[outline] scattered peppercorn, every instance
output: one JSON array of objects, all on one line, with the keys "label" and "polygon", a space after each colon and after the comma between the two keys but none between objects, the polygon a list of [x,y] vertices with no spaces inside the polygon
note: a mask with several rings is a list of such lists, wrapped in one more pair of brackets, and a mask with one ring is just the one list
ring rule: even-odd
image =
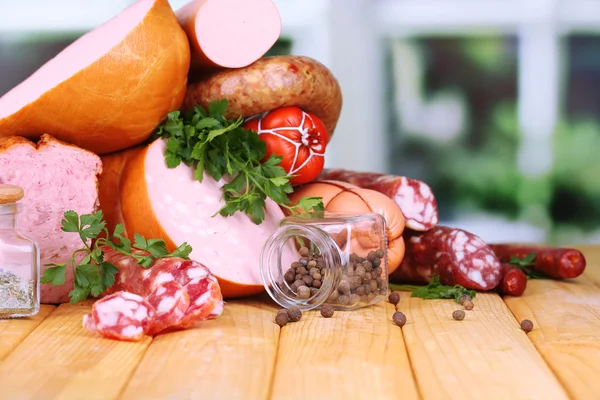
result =
[{"label": "scattered peppercorn", "polygon": [[521,322],[521,329],[527,333],[533,330],[533,325],[532,321],[526,319]]},{"label": "scattered peppercorn", "polygon": [[471,301],[472,299],[472,297],[471,296],[467,294],[460,295],[459,302],[462,306],[464,302],[467,301]]},{"label": "scattered peppercorn", "polygon": [[302,313],[300,309],[296,306],[292,306],[287,310],[287,314],[291,322],[298,322],[301,318],[302,317]]},{"label": "scattered peppercorn", "polygon": [[472,310],[474,307],[474,303],[472,301],[468,300],[462,303],[463,307],[467,310]]},{"label": "scattered peppercorn", "polygon": [[400,299],[400,297],[399,293],[395,292],[393,292],[389,295],[388,300],[389,302],[395,306],[399,303]]},{"label": "scattered peppercorn", "polygon": [[333,316],[334,312],[334,311],[333,307],[329,305],[326,305],[320,308],[322,309],[320,310],[321,314],[324,318],[329,318]]},{"label": "scattered peppercorn", "polygon": [[406,316],[401,312],[395,312],[392,317],[393,322],[400,327],[402,327],[405,325],[406,321]]},{"label": "scattered peppercorn", "polygon": [[276,315],[275,322],[281,327],[282,327],[286,325],[289,321],[289,318],[287,313],[284,313],[280,312]]},{"label": "scattered peppercorn", "polygon": [[453,319],[460,321],[464,319],[466,314],[465,314],[464,310],[455,310],[452,314]]}]

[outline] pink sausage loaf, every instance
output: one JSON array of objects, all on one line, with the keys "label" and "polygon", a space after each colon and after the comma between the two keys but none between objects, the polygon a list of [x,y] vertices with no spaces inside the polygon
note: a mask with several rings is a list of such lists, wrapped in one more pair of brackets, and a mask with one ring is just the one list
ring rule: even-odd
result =
[{"label": "pink sausage loaf", "polygon": [[350,183],[362,188],[374,190],[379,192],[394,200],[401,210],[405,218],[407,228],[418,231],[425,231],[437,225],[438,221],[438,216],[437,203],[433,193],[428,185],[420,181],[401,176],[378,173],[364,172],[359,172],[341,169],[324,169],[317,180],[335,180]]},{"label": "pink sausage loaf", "polygon": [[281,30],[281,19],[276,6],[271,0],[194,0],[175,12],[180,25],[184,30],[190,43],[192,69],[227,68],[239,68],[247,66],[260,58],[270,49],[280,36]]},{"label": "pink sausage loaf", "polygon": [[405,256],[401,265],[390,277],[390,281],[395,282],[428,283],[434,274],[440,276],[441,283],[448,285],[460,284],[468,289],[481,290],[490,290],[495,288],[502,278],[502,270],[500,262],[490,247],[475,235],[466,231],[442,226],[437,226],[425,232],[405,231],[404,235],[406,248]]}]

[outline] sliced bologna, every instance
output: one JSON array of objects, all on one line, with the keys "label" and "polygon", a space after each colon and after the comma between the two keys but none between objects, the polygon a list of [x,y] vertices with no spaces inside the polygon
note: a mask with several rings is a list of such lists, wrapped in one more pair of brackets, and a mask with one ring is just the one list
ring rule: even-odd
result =
[{"label": "sliced bologna", "polygon": [[406,220],[406,227],[413,230],[420,231],[425,231],[437,225],[439,219],[438,215],[437,202],[431,188],[425,183],[421,181],[401,176],[387,174],[366,172],[360,172],[342,169],[324,169],[318,178],[320,180],[336,180],[350,183],[359,187],[377,191],[385,195],[394,200],[401,210]]},{"label": "sliced bologna", "polygon": [[155,319],[155,310],[153,306],[141,296],[126,292],[121,291],[102,298],[93,304],[90,314],[84,316],[83,326],[91,332],[97,333],[107,338],[125,341],[137,341],[141,339],[146,335]]},{"label": "sliced bologna", "polygon": [[19,135],[37,140],[43,132],[99,154],[103,154],[137,145],[149,138],[153,131],[169,112],[179,108],[184,98],[190,61],[190,52],[187,38],[167,0],[138,0],[114,18],[78,39],[45,64],[27,79],[0,98],[0,136]]},{"label": "sliced bologna", "polygon": [[[25,195],[20,202],[24,210],[17,216],[17,222],[21,232],[37,241],[40,248],[41,274],[47,267],[48,263],[66,263],[73,253],[83,245],[77,234],[62,232],[61,221],[65,211],[74,210],[80,215],[97,212],[98,202],[98,177],[102,172],[101,160],[98,156],[90,152],[58,140],[49,135],[42,135],[40,141],[36,144],[25,138],[15,136],[0,138],[0,184],[14,184],[23,188]],[[68,292],[73,289],[73,277],[71,268],[66,268],[65,285],[41,284],[41,303],[63,303],[69,301]],[[81,253],[75,256],[78,263],[83,257]]]},{"label": "sliced bologna", "polygon": [[425,283],[429,282],[434,274],[439,275],[441,283],[448,285],[459,284],[469,289],[480,290],[490,290],[496,288],[502,277],[502,270],[500,262],[490,247],[477,236],[464,230],[441,226],[437,226],[425,232],[419,232],[409,231],[405,232],[406,252],[402,265],[389,277],[391,282],[404,282]]},{"label": "sliced bologna", "polygon": [[391,199],[380,193],[369,189],[363,189],[348,183],[337,181],[319,181],[321,182],[306,184],[296,189],[290,196],[291,201],[295,203],[304,196],[314,196],[321,197],[326,211],[341,212],[351,212],[378,213],[382,215],[386,221],[388,245],[388,272],[392,273],[401,263],[404,256],[405,248],[404,240],[402,236],[405,226],[405,220],[399,208]]},{"label": "sliced bologna", "polygon": [[154,335],[168,328],[176,325],[185,315],[190,305],[190,298],[187,291],[176,281],[168,281],[158,285],[154,291],[148,296],[147,300],[156,309],[156,318],[148,333],[150,335]]},{"label": "sliced bologna", "polygon": [[281,19],[276,6],[272,0],[194,0],[175,12],[177,19],[187,35],[190,44],[192,69],[203,70],[214,68],[238,68],[247,66],[260,58],[272,47],[279,37],[281,32]]},{"label": "sliced bologna", "polygon": [[221,188],[225,181],[216,181],[206,174],[202,183],[193,179],[193,170],[184,164],[172,169],[166,167],[164,155],[165,140],[155,141],[146,147],[129,162],[123,173],[120,192],[121,210],[127,232],[131,236],[136,232],[148,238],[162,238],[171,252],[181,243],[188,242],[193,248],[189,258],[206,266],[217,279],[224,297],[229,298],[256,294],[264,291],[259,270],[260,255],[263,244],[276,229],[284,214],[276,203],[270,200],[266,202],[266,217],[260,225],[254,224],[245,213],[237,213],[230,217],[212,216],[223,204]]}]

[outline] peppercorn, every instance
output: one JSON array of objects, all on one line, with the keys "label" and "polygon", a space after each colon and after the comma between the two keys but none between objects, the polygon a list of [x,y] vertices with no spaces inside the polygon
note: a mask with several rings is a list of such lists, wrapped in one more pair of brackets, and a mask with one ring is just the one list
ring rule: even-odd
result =
[{"label": "peppercorn", "polygon": [[275,320],[276,323],[281,327],[285,326],[289,321],[289,318],[287,313],[283,313],[279,312],[280,313],[277,313]]},{"label": "peppercorn", "polygon": [[323,283],[319,280],[316,280],[316,279],[312,281],[312,284],[313,288],[320,288],[322,284]]},{"label": "peppercorn", "polygon": [[376,268],[380,266],[381,262],[381,259],[377,258],[376,258],[372,260],[371,259],[372,266]]},{"label": "peppercorn", "polygon": [[307,257],[309,254],[309,250],[306,246],[302,246],[299,250],[299,254],[303,257]]},{"label": "peppercorn", "polygon": [[350,288],[353,290],[359,287],[362,283],[362,278],[358,277],[359,276],[354,276],[350,278],[349,277]]},{"label": "peppercorn", "polygon": [[300,309],[296,306],[291,306],[287,311],[288,319],[289,317],[290,322],[297,322],[301,319],[302,315],[302,313]]},{"label": "peppercorn", "polygon": [[317,266],[317,262],[314,260],[310,260],[312,261],[309,261],[307,265],[309,268],[313,268]]},{"label": "peppercorn", "polygon": [[381,249],[377,249],[375,253],[378,258],[383,258],[385,254],[384,250],[380,248]]},{"label": "peppercorn", "polygon": [[311,275],[314,281],[315,280],[321,280],[322,278],[322,274],[318,272],[315,273]]},{"label": "peppercorn", "polygon": [[330,295],[327,301],[330,302],[335,302],[339,296],[339,292],[338,290],[334,290]]},{"label": "peppercorn", "polygon": [[371,290],[369,291],[374,292],[378,289],[377,282],[375,280],[371,280],[368,286],[369,286]]},{"label": "peppercorn", "polygon": [[399,293],[395,292],[392,292],[388,297],[388,301],[395,306],[399,303],[400,299],[400,297]]},{"label": "peppercorn", "polygon": [[472,299],[472,297],[471,296],[467,294],[462,294],[459,299],[459,303],[462,305],[465,301],[471,301]]},{"label": "peppercorn", "polygon": [[301,280],[297,280],[291,285],[291,289],[295,292],[297,292],[299,287],[304,285],[304,282]]},{"label": "peppercorn", "polygon": [[373,251],[369,251],[369,253],[367,255],[367,259],[371,261],[372,262],[377,258],[376,253]]},{"label": "peppercorn", "polygon": [[293,283],[295,280],[295,275],[294,271],[290,269],[285,273],[284,278],[287,283]]},{"label": "peppercorn", "polygon": [[348,265],[345,272],[348,277],[353,277],[355,275],[355,271],[352,264],[348,264]]},{"label": "peppercorn", "polygon": [[474,303],[472,301],[468,300],[462,303],[463,307],[467,310],[472,310],[474,307]]},{"label": "peppercorn", "polygon": [[310,290],[311,297],[317,294],[319,290],[318,288],[311,287]]},{"label": "peppercorn", "polygon": [[305,267],[308,265],[309,259],[307,257],[303,257],[299,259],[299,262],[301,266]]},{"label": "peppercorn", "polygon": [[338,288],[338,289],[342,295],[343,293],[344,295],[349,293],[351,288],[350,284],[347,280],[343,280],[339,283]]},{"label": "peppercorn", "polygon": [[346,305],[349,303],[350,299],[348,295],[340,295],[337,299],[338,304],[345,305]]},{"label": "peppercorn", "polygon": [[383,269],[380,267],[376,267],[378,268],[375,268],[373,272],[370,274],[373,276],[381,276],[383,272]]},{"label": "peppercorn", "polygon": [[301,299],[306,299],[310,298],[310,291],[309,287],[305,286],[300,286],[297,291],[297,297]]},{"label": "peppercorn", "polygon": [[532,321],[526,319],[521,322],[521,329],[527,333],[533,330],[533,325]]},{"label": "peppercorn", "polygon": [[329,318],[333,316],[334,312],[334,310],[332,306],[328,305],[324,305],[321,309],[320,311],[322,316],[325,318]]},{"label": "peppercorn", "polygon": [[295,281],[302,281],[302,279],[304,275],[300,274],[296,274],[295,277]]},{"label": "peppercorn", "polygon": [[355,275],[362,277],[364,277],[366,273],[366,270],[364,266],[362,265],[358,265],[355,270]]},{"label": "peppercorn", "polygon": [[307,273],[312,276],[313,274],[314,276],[314,274],[319,272],[319,269],[315,267],[311,268],[310,268],[309,272]]},{"label": "peppercorn", "polygon": [[464,319],[466,314],[465,313],[463,310],[455,310],[452,314],[453,319],[460,321]]},{"label": "peppercorn", "polygon": [[350,305],[354,305],[360,302],[360,297],[359,295],[354,293],[355,294],[351,294],[349,298],[349,303]]},{"label": "peppercorn", "polygon": [[400,327],[403,327],[405,324],[407,320],[405,315],[401,312],[395,312],[392,317],[393,322]]},{"label": "peppercorn", "polygon": [[308,286],[312,285],[313,279],[311,276],[307,275],[304,275],[302,279],[304,283]]},{"label": "peppercorn", "polygon": [[362,285],[357,288],[356,287],[355,293],[360,296],[364,295],[366,294],[366,290],[364,286]]},{"label": "peppercorn", "polygon": [[301,266],[299,262],[296,261],[291,263],[291,267],[292,269],[296,269]]},{"label": "peppercorn", "polygon": [[370,302],[375,298],[375,294],[371,293],[368,293],[367,296],[367,301]]},{"label": "peppercorn", "polygon": [[371,262],[372,261],[367,260],[362,263],[362,264],[365,269],[367,272],[371,272],[373,270],[373,266]]},{"label": "peppercorn", "polygon": [[304,267],[302,266],[296,269],[296,274],[305,275],[307,274],[307,269]]}]

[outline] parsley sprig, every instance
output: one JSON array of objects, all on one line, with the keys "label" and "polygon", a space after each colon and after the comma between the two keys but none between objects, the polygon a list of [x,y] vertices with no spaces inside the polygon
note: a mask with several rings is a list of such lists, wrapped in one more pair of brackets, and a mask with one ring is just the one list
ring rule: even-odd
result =
[{"label": "parsley sprig", "polygon": [[527,277],[527,279],[549,279],[548,276],[531,268],[533,266],[535,266],[536,252],[531,252],[522,259],[511,254],[509,261],[506,263],[517,267],[523,271]]},{"label": "parsley sprig", "polygon": [[[56,264],[52,263],[44,265],[52,267],[45,270],[41,279],[41,283],[59,286],[64,284],[66,268],[71,268],[74,276],[74,289],[69,292],[70,301],[73,305],[85,299],[90,295],[97,297],[113,285],[118,269],[111,263],[104,260],[103,245],[108,246],[127,256],[133,257],[140,266],[144,268],[150,267],[156,258],[171,257],[179,257],[187,259],[193,248],[185,242],[171,253],[167,250],[165,242],[159,239],[147,239],[135,232],[133,245],[129,237],[123,236],[124,228],[118,223],[110,236],[101,210],[91,214],[84,214],[80,216],[73,210],[66,211],[60,225],[63,232],[77,232],[84,246],[74,252],[66,263]],[[75,259],[78,254],[86,254],[77,264]],[[101,233],[105,234],[99,238]]]},{"label": "parsley sprig", "polygon": [[225,204],[213,215],[231,216],[238,211],[246,213],[255,224],[260,224],[265,218],[265,201],[267,196],[281,206],[293,212],[301,210],[308,211],[322,211],[324,207],[320,197],[303,197],[296,205],[292,205],[288,196],[293,190],[290,180],[295,175],[288,175],[280,163],[283,157],[272,155],[265,159],[267,152],[266,144],[255,131],[247,130],[242,127],[244,120],[241,116],[235,120],[226,119],[223,115],[228,107],[228,100],[211,101],[208,111],[199,106],[183,115],[178,111],[170,112],[166,121],[158,127],[156,136],[167,140],[166,144],[165,159],[167,167],[174,168],[183,163],[194,168],[194,178],[202,183],[205,172],[217,181],[221,180],[226,174],[234,179],[221,187]]},{"label": "parsley sprig", "polygon": [[440,284],[440,279],[438,275],[433,275],[431,281],[426,286],[406,285],[389,284],[390,289],[401,291],[408,291],[412,292],[411,297],[416,297],[424,299],[454,299],[458,304],[461,296],[466,294],[475,299],[476,291],[467,289],[461,285],[448,286]]}]

